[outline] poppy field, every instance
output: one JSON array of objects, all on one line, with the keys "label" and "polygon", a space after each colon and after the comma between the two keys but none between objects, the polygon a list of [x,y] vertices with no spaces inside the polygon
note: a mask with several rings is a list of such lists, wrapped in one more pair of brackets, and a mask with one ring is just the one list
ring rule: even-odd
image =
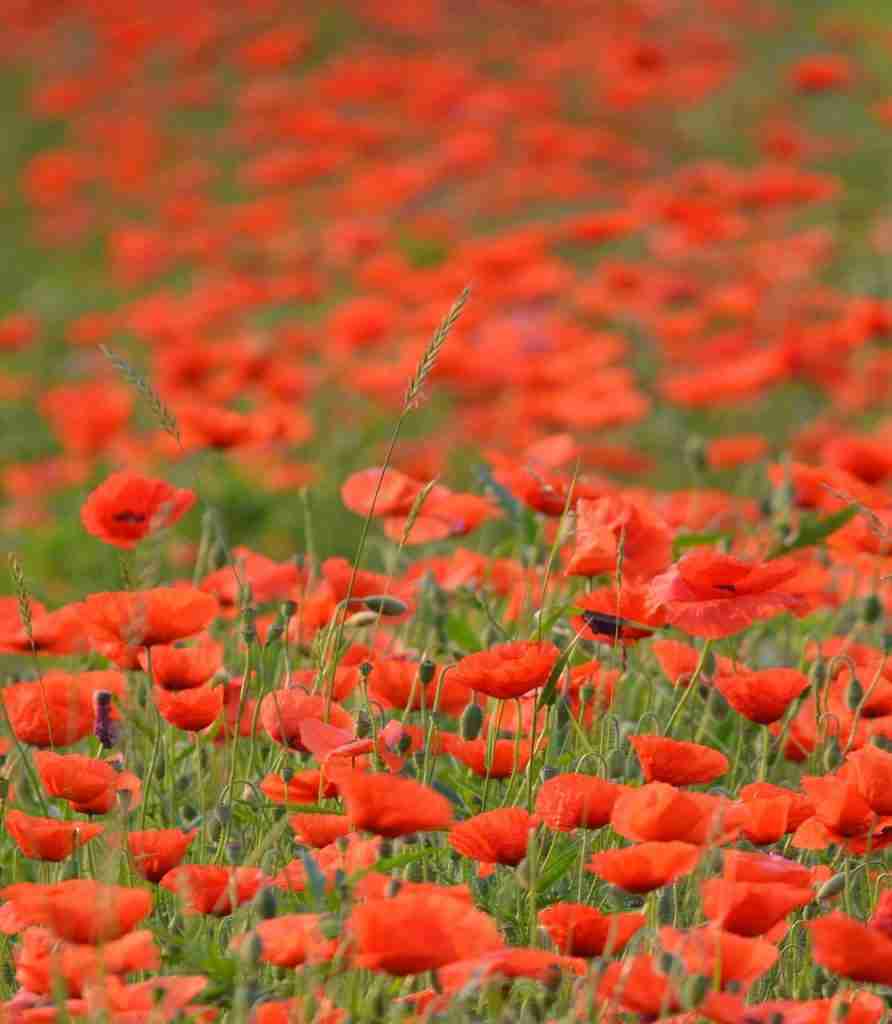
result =
[{"label": "poppy field", "polygon": [[331,5],[288,0],[6,0],[0,52],[0,234],[5,244],[0,317],[0,1023],[109,1022],[604,1024],[879,1024],[892,1008],[892,215],[892,11],[883,3],[792,0],[349,0]]}]

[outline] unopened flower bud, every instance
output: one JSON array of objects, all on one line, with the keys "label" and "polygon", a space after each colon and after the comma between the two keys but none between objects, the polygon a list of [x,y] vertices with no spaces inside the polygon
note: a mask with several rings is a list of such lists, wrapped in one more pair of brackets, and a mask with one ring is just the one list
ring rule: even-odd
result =
[{"label": "unopened flower bud", "polygon": [[470,741],[477,739],[481,731],[483,724],[483,712],[480,706],[475,703],[471,703],[464,710],[460,719],[460,726],[459,731],[462,739]]}]

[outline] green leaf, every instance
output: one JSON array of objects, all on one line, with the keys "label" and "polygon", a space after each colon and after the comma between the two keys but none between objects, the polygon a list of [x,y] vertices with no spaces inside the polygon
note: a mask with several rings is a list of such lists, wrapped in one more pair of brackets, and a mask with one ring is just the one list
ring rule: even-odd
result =
[{"label": "green leaf", "polygon": [[726,533],[713,531],[715,532],[705,532],[680,534],[675,537],[672,545],[673,559],[676,559],[688,549],[694,547],[712,545],[732,538]]},{"label": "green leaf", "polygon": [[768,559],[773,559],[793,551],[818,545],[854,518],[858,511],[858,506],[852,504],[828,516],[803,515],[796,531],[780,540],[767,555]]}]

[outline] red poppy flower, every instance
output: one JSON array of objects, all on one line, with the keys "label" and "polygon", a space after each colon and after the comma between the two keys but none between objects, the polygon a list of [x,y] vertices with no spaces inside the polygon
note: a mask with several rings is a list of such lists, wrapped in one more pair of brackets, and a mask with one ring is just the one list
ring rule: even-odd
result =
[{"label": "red poppy flower", "polygon": [[706,783],[713,781],[729,770],[729,760],[720,752],[697,743],[673,740],[659,735],[630,736],[629,741],[635,750],[646,782],[663,782],[676,786]]},{"label": "red poppy flower", "polygon": [[479,777],[483,778],[487,776],[494,779],[509,778],[516,772],[525,770],[533,750],[529,740],[500,739],[492,744],[492,757],[488,757],[490,748],[488,738],[473,740],[464,740],[456,734],[442,733],[439,738],[443,751],[457,759]]},{"label": "red poppy flower", "polygon": [[723,851],[723,878],[729,881],[784,884],[799,888],[811,886],[813,879],[812,870],[796,862],[775,854],[757,853],[731,849]]},{"label": "red poppy flower", "polygon": [[223,711],[224,699],[223,688],[206,685],[189,689],[171,690],[155,687],[153,691],[153,699],[159,714],[169,723],[179,729],[189,732],[198,732],[212,725]]},{"label": "red poppy flower", "polygon": [[470,655],[461,660],[449,675],[451,682],[460,684],[476,692],[500,699],[511,699],[519,697],[541,687],[546,683],[559,654],[556,646],[546,643],[517,641],[493,646],[489,650]]},{"label": "red poppy flower", "polygon": [[318,848],[329,845],[339,838],[348,834],[353,828],[347,815],[320,813],[302,813],[289,816],[289,822],[297,838],[302,842],[311,847]]},{"label": "red poppy flower", "polygon": [[810,888],[772,882],[731,881],[724,879],[709,879],[703,883],[701,890],[703,911],[708,919],[723,930],[747,937],[764,935],[793,911],[809,904],[814,898],[814,891]]},{"label": "red poppy flower", "polygon": [[87,1012],[94,1017],[109,1017],[131,1020],[140,1015],[149,1016],[156,1014],[166,1021],[181,1015],[201,1020],[207,1008],[194,1005],[192,1001],[207,987],[208,981],[204,976],[177,975],[171,976],[157,976],[140,983],[124,984],[116,975],[112,975],[99,985],[89,985],[85,992]]},{"label": "red poppy flower", "polygon": [[635,912],[604,914],[595,908],[584,904],[559,902],[541,910],[538,915],[539,924],[548,934],[558,951],[567,955],[581,957],[595,957],[620,954],[631,939],[646,923],[646,915]]},{"label": "red poppy flower", "polygon": [[539,788],[535,804],[535,813],[548,827],[556,831],[569,832],[577,828],[598,829],[609,823],[614,805],[626,787],[605,779],[577,773],[564,773],[547,780]]},{"label": "red poppy flower", "polygon": [[851,980],[875,983],[888,986],[892,981],[892,938],[880,930],[858,921],[842,913],[832,913],[810,922],[808,926],[812,936],[812,955],[815,962],[838,975]]},{"label": "red poppy flower", "polygon": [[93,729],[95,715],[93,701],[96,691],[107,690],[122,699],[126,692],[125,678],[121,673],[110,671],[98,671],[75,673],[52,671],[47,673],[38,681],[12,684],[3,688],[2,697],[12,732],[21,742],[40,747],[67,746],[75,743],[89,735]]},{"label": "red poppy flower", "polygon": [[871,810],[877,815],[888,816],[892,815],[892,753],[870,744],[852,752],[846,758],[845,767],[846,773]]},{"label": "red poppy flower", "polygon": [[[326,890],[333,889],[338,878],[367,872],[381,858],[381,836],[366,837],[352,832],[340,839],[315,851],[313,855],[316,865],[325,881]],[[273,884],[284,891],[303,892],[309,884],[309,876],[304,859],[297,858],[286,865],[273,879]]]},{"label": "red poppy flower", "polygon": [[353,473],[341,487],[341,498],[346,508],[364,518],[373,515],[377,517],[408,514],[416,497],[423,487],[422,483],[392,468],[373,467]]},{"label": "red poppy flower", "polygon": [[772,668],[756,671],[736,671],[731,674],[716,674],[713,684],[735,711],[751,721],[761,724],[770,724],[781,719],[789,707],[809,686],[807,677],[793,668]]},{"label": "red poppy flower", "polygon": [[457,852],[481,863],[515,866],[526,857],[530,831],[535,821],[528,812],[518,807],[506,807],[479,814],[453,826],[449,836],[449,843]]},{"label": "red poppy flower", "polygon": [[61,861],[70,856],[75,848],[84,844],[102,833],[105,826],[83,822],[71,821],[67,822],[56,819],[30,816],[19,810],[12,809],[6,812],[5,823],[7,831],[25,857],[45,861]]},{"label": "red poppy flower", "polygon": [[42,655],[60,655],[85,653],[89,646],[83,616],[83,604],[79,602],[64,606],[52,612],[48,612],[37,602],[32,602],[32,623],[30,632],[26,631],[24,625],[18,617],[17,600],[15,617],[4,615],[0,621],[0,653],[34,653]]},{"label": "red poppy flower", "polygon": [[74,804],[87,804],[115,791],[118,780],[118,774],[109,762],[76,754],[61,755],[50,751],[39,751],[34,754],[35,765],[42,783],[49,794],[70,801]]},{"label": "red poppy flower", "polygon": [[597,994],[598,1000],[609,1014],[618,1007],[650,1019],[655,1019],[662,1015],[672,1015],[681,1009],[680,997],[668,976],[657,969],[655,957],[645,954],[640,954],[611,962],[599,976]]},{"label": "red poppy flower", "polygon": [[700,975],[716,979],[722,988],[732,982],[748,987],[775,964],[779,955],[775,945],[765,940],[744,937],[709,926],[683,931],[670,927],[659,928],[660,944],[664,950],[680,957],[687,971],[694,975]]},{"label": "red poppy flower", "polygon": [[223,646],[212,642],[205,642],[189,647],[180,647],[169,645],[156,645],[139,652],[138,658],[140,666],[146,671],[150,670],[153,683],[159,688],[174,691],[199,687],[209,682],[212,676],[222,667]]},{"label": "red poppy flower", "polygon": [[197,496],[193,491],[175,488],[164,481],[125,471],[113,474],[89,495],[81,510],[82,522],[88,533],[116,547],[131,548],[149,534],[173,525],[193,506]]},{"label": "red poppy flower", "polygon": [[237,546],[232,551],[232,563],[208,574],[201,582],[200,589],[215,596],[224,610],[232,611],[237,608],[240,596],[240,587],[244,584],[250,586],[253,598],[259,604],[289,597],[291,590],[301,582],[302,574],[300,567],[292,560],[277,562],[243,546]]},{"label": "red poppy flower", "polygon": [[212,596],[188,586],[132,591],[98,593],[88,596],[83,606],[83,612],[90,638],[95,649],[126,667],[134,667],[137,662],[138,648],[170,643],[197,634],[206,628],[217,613],[217,602]]},{"label": "red poppy flower", "polygon": [[158,883],[164,888],[178,895],[183,899],[185,912],[191,914],[208,914],[216,916],[225,916],[233,912],[236,907],[253,899],[259,890],[271,881],[260,869],[249,867],[230,867],[214,865],[190,864],[175,867],[167,872]]},{"label": "red poppy flower", "polygon": [[427,894],[422,895],[406,894],[387,900],[377,900],[354,907],[347,924],[353,945],[353,960],[358,967],[399,976],[421,973],[470,957],[479,956],[503,948],[504,942],[493,919],[486,914],[447,896]]},{"label": "red poppy flower", "polygon": [[197,829],[184,832],[178,829],[152,829],[126,833],[127,846],[136,870],[141,876],[152,882],[159,882],[165,874],[180,863],[197,834]]},{"label": "red poppy flower", "polygon": [[46,926],[58,937],[69,942],[94,945],[112,941],[133,930],[136,925],[152,911],[152,898],[147,890],[102,884],[90,879],[71,879],[66,881],[48,885],[25,883],[9,886],[0,891],[0,899],[10,901],[20,919],[29,924]]},{"label": "red poppy flower", "polygon": [[572,619],[573,628],[587,638],[606,644],[632,645],[653,634],[654,630],[662,628],[666,620],[662,609],[648,606],[648,590],[644,586],[627,581],[618,592],[616,587],[605,587],[580,596],[576,600],[576,605],[583,613]]},{"label": "red poppy flower", "polygon": [[767,454],[769,447],[767,440],[760,435],[737,435],[711,441],[707,446],[706,455],[710,468],[717,470],[724,470],[733,469],[739,466],[759,461]]},{"label": "red poppy flower", "polygon": [[321,771],[310,769],[291,774],[287,779],[281,775],[271,774],[265,775],[258,786],[268,799],[280,804],[312,804],[323,798],[331,798],[337,795],[337,785]]},{"label": "red poppy flower", "polygon": [[[691,645],[668,639],[655,639],[649,647],[656,658],[667,681],[674,687],[684,687],[688,686],[695,672],[702,653]],[[735,664],[729,657],[715,656],[716,674],[732,673],[737,670]]]},{"label": "red poppy flower", "polygon": [[798,563],[789,558],[760,563],[750,563],[710,548],[701,548],[689,552],[665,573],[653,580],[649,588],[648,603],[649,608],[663,610],[669,623],[693,635],[718,639],[739,632],[758,620],[773,616],[785,610],[796,610],[801,604],[801,599],[780,588],[798,573]]},{"label": "red poppy flower", "polygon": [[674,841],[703,845],[729,841],[737,835],[741,825],[747,819],[746,810],[726,799],[708,794],[683,791],[665,783],[653,782],[637,788],[627,790],[618,797],[612,811],[611,825],[618,834],[635,842]]},{"label": "red poppy flower", "polygon": [[613,496],[608,496],[597,500],[581,499],[576,506],[575,548],[565,570],[568,575],[591,576],[615,572],[622,548],[622,576],[632,581],[640,579],[648,580],[666,569],[672,562],[672,538],[670,528],[644,505]]},{"label": "red poppy flower", "polygon": [[474,982],[479,983],[488,979],[529,979],[554,987],[558,986],[565,971],[580,977],[586,973],[588,965],[583,959],[549,952],[535,948],[510,947],[452,963],[438,969],[437,978],[439,986],[446,992],[455,992]]},{"label": "red poppy flower", "polygon": [[307,694],[295,689],[279,689],[271,692],[260,702],[260,724],[273,741],[299,751],[308,751],[301,738],[301,725],[308,721],[326,722],[352,737],[354,723],[349,713],[333,702],[327,702],[323,696]]},{"label": "red poppy flower", "polygon": [[815,808],[808,796],[797,791],[767,783],[753,783],[740,788],[740,798],[746,803],[755,800],[775,798],[787,798],[789,802],[787,831],[794,832],[802,823],[815,814]]},{"label": "red poppy flower", "polygon": [[278,967],[294,968],[305,963],[319,963],[331,958],[337,947],[337,941],[325,938],[320,927],[321,915],[306,913],[292,913],[259,922],[251,932],[237,937],[231,944],[236,950],[251,938],[259,941],[259,957],[262,962]]},{"label": "red poppy flower", "polygon": [[363,901],[394,898],[399,895],[416,894],[428,894],[441,895],[456,900],[470,907],[474,903],[473,894],[469,886],[460,884],[447,885],[431,882],[408,882],[373,871],[360,878],[353,887],[354,900]]},{"label": "red poppy flower", "polygon": [[16,978],[27,991],[50,997],[60,978],[72,997],[80,997],[90,983],[142,970],[157,970],[160,964],[160,957],[150,930],[133,931],[115,940],[105,942],[100,946],[77,943],[60,943],[53,933],[43,928],[35,927],[26,930],[15,956]]},{"label": "red poppy flower", "polygon": [[685,842],[670,841],[666,842],[646,842],[620,849],[614,849],[595,854],[585,868],[608,882],[630,892],[643,893],[659,888],[692,871],[696,866],[702,854],[700,847]]},{"label": "red poppy flower", "polygon": [[394,837],[421,831],[448,829],[453,819],[452,806],[446,798],[431,788],[413,780],[382,774],[351,772],[338,772],[336,776],[337,786],[354,829],[372,832],[385,837]]}]

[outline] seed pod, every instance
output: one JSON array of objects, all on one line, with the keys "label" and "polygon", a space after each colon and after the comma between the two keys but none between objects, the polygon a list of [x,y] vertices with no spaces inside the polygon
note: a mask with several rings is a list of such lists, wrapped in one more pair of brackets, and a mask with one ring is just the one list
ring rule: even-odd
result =
[{"label": "seed pod", "polygon": [[261,918],[268,919],[275,917],[277,913],[277,899],[275,887],[270,886],[265,886],[260,892],[257,899],[258,911]]},{"label": "seed pod", "polygon": [[345,628],[357,629],[372,625],[377,621],[377,614],[370,610],[364,610],[355,613],[347,618],[344,623]]},{"label": "seed pod", "polygon": [[362,601],[366,608],[375,613],[379,613],[383,616],[392,617],[403,615],[408,611],[408,605],[401,600],[390,595],[371,595],[363,598]]},{"label": "seed pod", "polygon": [[692,975],[684,979],[681,988],[682,1003],[689,1009],[693,1010],[703,1002],[711,987],[711,979],[703,975]]},{"label": "seed pod", "polygon": [[436,671],[436,664],[432,661],[428,659],[423,659],[419,666],[419,678],[422,684],[427,685],[433,681]]},{"label": "seed pod", "polygon": [[860,706],[863,700],[865,691],[858,678],[853,675],[847,689],[846,696],[848,708],[854,711]]},{"label": "seed pod", "polygon": [[840,894],[845,888],[847,876],[843,871],[833,876],[824,883],[817,892],[817,899],[820,901],[828,900]]},{"label": "seed pod", "polygon": [[462,739],[470,741],[478,738],[483,725],[483,712],[479,705],[472,703],[467,706],[461,715],[460,724],[460,734]]},{"label": "seed pod", "polygon": [[883,614],[883,606],[879,597],[875,594],[870,594],[865,601],[862,610],[862,619],[867,624],[873,624],[879,621]]},{"label": "seed pod", "polygon": [[707,468],[706,449],[705,443],[701,437],[694,435],[687,439],[684,445],[683,452],[684,458],[687,465],[696,472],[702,472]]}]

